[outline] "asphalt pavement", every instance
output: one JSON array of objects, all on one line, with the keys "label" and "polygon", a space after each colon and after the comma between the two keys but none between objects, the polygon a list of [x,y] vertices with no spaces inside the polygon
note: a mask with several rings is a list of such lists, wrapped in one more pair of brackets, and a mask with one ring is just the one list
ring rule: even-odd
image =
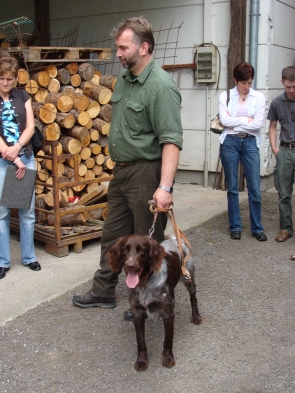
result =
[{"label": "asphalt pavement", "polygon": [[[20,264],[20,250],[18,236],[12,232],[10,241],[11,251],[11,267],[5,278],[0,281],[0,298],[10,300],[0,302],[0,325],[4,325],[8,321],[12,320],[18,316],[46,301],[57,297],[92,278],[95,271],[99,268],[100,246],[100,240],[98,239],[83,242],[83,253],[75,253],[71,245],[69,255],[59,258],[47,253],[43,243],[35,241],[36,252],[37,258],[42,267],[42,271],[34,272]],[[175,183],[174,190],[174,204],[173,211],[177,224],[182,231],[194,226],[199,225],[211,218],[227,210],[227,200],[225,191],[213,189],[212,187],[205,188],[201,185],[182,183]],[[247,192],[240,192],[240,202],[247,200]],[[173,234],[172,225],[168,223],[166,234]]]}]

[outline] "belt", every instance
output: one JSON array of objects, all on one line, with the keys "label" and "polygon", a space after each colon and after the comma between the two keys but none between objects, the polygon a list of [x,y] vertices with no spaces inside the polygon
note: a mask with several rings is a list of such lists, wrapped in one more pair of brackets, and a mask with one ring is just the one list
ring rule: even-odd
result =
[{"label": "belt", "polygon": [[148,160],[138,160],[136,161],[127,161],[121,162],[115,161],[117,166],[122,167],[132,166],[133,165],[144,162],[151,162]]},{"label": "belt", "polygon": [[239,139],[243,139],[252,137],[256,137],[255,136],[248,133],[242,132],[238,132],[240,133],[232,134],[228,134],[228,136],[234,137],[238,137]]},{"label": "belt", "polygon": [[295,142],[285,143],[287,142],[280,142],[280,146],[285,147],[291,149],[295,149]]}]

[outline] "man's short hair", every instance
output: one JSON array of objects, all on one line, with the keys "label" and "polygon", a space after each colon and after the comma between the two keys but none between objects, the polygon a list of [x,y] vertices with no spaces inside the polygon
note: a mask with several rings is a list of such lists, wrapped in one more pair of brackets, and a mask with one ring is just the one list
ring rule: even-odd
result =
[{"label": "man's short hair", "polygon": [[295,67],[293,66],[287,66],[289,67],[285,67],[282,71],[282,80],[295,81]]},{"label": "man's short hair", "polygon": [[113,29],[111,33],[111,37],[116,39],[120,35],[128,28],[133,31],[133,38],[135,43],[140,46],[145,42],[147,42],[149,46],[148,52],[151,54],[153,52],[155,44],[152,27],[150,23],[144,18],[142,16],[138,17],[133,17],[121,22],[115,27]]}]

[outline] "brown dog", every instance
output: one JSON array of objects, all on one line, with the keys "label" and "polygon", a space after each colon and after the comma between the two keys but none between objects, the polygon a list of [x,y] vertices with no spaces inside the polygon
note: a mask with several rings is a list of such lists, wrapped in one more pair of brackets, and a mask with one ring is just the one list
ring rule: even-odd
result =
[{"label": "brown dog", "polygon": [[[195,324],[200,324],[201,320],[197,303],[193,261],[190,257],[186,266],[191,276],[191,282],[186,281],[182,275],[181,268],[181,257],[176,240],[173,236],[160,244],[147,236],[131,235],[119,239],[110,249],[108,253],[109,261],[112,270],[119,274],[124,267],[127,276],[126,282],[130,290],[129,297],[137,339],[138,353],[138,357],[135,364],[135,369],[142,372],[148,368],[147,351],[145,340],[145,319],[152,313],[156,312],[163,318],[165,334],[162,365],[166,367],[172,367],[175,363],[172,349],[173,345],[174,323],[175,316],[174,309],[175,302],[174,295],[174,289],[180,279],[184,283],[189,293],[192,311],[191,322]],[[183,244],[183,251],[186,255],[188,251],[185,244]]]}]

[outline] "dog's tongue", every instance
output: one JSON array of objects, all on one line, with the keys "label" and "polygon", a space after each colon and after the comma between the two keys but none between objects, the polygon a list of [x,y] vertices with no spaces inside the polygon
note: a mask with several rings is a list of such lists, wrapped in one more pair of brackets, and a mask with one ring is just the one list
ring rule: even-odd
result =
[{"label": "dog's tongue", "polygon": [[139,281],[139,277],[138,274],[134,273],[131,273],[129,272],[126,279],[126,283],[129,288],[135,288]]}]

